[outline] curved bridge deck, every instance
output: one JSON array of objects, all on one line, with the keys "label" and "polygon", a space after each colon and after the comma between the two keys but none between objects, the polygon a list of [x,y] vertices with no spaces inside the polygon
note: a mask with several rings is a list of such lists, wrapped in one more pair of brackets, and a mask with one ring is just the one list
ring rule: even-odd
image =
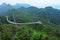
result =
[{"label": "curved bridge deck", "polygon": [[41,21],[31,22],[21,23],[13,22],[8,19],[9,16],[6,16],[6,19],[9,23],[14,24],[42,24],[42,22]]}]

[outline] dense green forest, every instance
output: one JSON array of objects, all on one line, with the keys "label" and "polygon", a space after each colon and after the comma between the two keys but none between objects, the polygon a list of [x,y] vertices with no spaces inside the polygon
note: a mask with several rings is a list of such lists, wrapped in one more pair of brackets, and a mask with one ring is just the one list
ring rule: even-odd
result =
[{"label": "dense green forest", "polygon": [[[6,12],[4,16],[0,16],[0,40],[60,40],[60,10],[55,9],[51,7],[41,8],[40,9],[32,6],[31,7],[25,8],[26,7],[21,7],[17,9],[11,8],[13,9],[11,9],[7,12]],[[20,23],[25,22],[41,21],[43,23],[41,24],[28,24],[24,25],[26,24],[22,25],[24,24],[20,25],[15,24],[17,25],[14,24],[11,24],[7,22],[6,17],[7,16],[9,16],[9,20],[14,21],[13,18],[13,12],[16,20],[16,22]]]}]

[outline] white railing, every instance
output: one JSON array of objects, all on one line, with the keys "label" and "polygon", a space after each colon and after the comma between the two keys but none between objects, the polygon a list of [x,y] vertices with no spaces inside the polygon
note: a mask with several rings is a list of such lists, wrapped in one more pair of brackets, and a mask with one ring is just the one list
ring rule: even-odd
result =
[{"label": "white railing", "polygon": [[14,24],[42,24],[42,22],[41,21],[31,22],[21,23],[13,22],[8,19],[9,16],[6,16],[6,19],[9,23]]}]

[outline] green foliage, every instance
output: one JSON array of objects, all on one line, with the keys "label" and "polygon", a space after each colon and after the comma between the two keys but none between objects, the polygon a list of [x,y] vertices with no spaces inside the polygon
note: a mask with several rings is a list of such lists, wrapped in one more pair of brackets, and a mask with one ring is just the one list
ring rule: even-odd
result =
[{"label": "green foliage", "polygon": [[[48,26],[46,27],[46,25],[45,26],[44,25],[42,26],[41,24],[40,26],[38,24],[34,26],[34,25],[29,26],[29,25],[13,25],[13,24],[4,24],[4,25],[1,24],[0,26],[0,34],[1,36],[0,37],[1,37],[1,40],[60,40],[60,36],[57,36],[60,35],[59,33],[60,33],[60,31],[58,29],[55,28],[55,29],[53,27],[52,28]],[[38,28],[36,29],[36,27]],[[40,28],[41,26],[42,28]],[[39,28],[41,29],[39,30]],[[55,34],[58,34],[58,35]],[[35,26],[36,26],[36,27]],[[39,26],[39,27],[38,26]],[[34,28],[35,27],[35,28]],[[57,31],[58,30],[58,31]]]},{"label": "green foliage", "polygon": [[[16,25],[10,24],[7,22],[5,17],[3,16],[0,17],[0,39],[3,40],[60,40],[60,20],[59,22],[60,18],[59,20],[60,16],[59,12],[60,14],[59,10],[54,9],[51,7],[47,7],[43,9],[39,9],[35,7],[31,7],[27,8],[21,7],[23,8],[13,9],[8,11],[9,16],[9,20],[13,21],[13,18],[12,14],[13,12],[16,19],[16,22],[22,22],[20,23],[25,22],[31,22],[36,21],[40,21],[44,24],[36,24],[22,25]],[[57,13],[58,13],[58,14],[57,15]]]}]

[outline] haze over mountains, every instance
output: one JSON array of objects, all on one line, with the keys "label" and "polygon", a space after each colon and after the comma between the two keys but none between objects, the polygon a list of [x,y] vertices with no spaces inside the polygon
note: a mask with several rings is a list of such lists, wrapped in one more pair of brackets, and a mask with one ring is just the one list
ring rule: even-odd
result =
[{"label": "haze over mountains", "polygon": [[[0,5],[0,16],[5,15],[7,14],[5,13],[9,10],[10,10],[14,8],[15,9],[23,7],[27,8],[32,6],[28,4],[20,4],[12,5],[4,3]],[[52,7],[56,9],[57,6],[54,6],[56,7]],[[58,8],[59,10],[59,5]]]},{"label": "haze over mountains", "polygon": [[22,7],[25,7],[26,8],[31,6],[27,4],[19,4],[13,5],[13,6],[9,4],[3,3],[4,4],[0,5],[0,16],[5,15],[7,14],[5,13],[9,10],[13,9],[14,7],[14,9]]},{"label": "haze over mountains", "polygon": [[0,15],[5,15],[8,10],[12,9],[12,6],[9,4],[2,3],[4,4],[0,5]]},{"label": "haze over mountains", "polygon": [[32,6],[28,4],[17,4],[12,6],[14,7],[12,8],[16,8],[25,7],[26,8]]}]

